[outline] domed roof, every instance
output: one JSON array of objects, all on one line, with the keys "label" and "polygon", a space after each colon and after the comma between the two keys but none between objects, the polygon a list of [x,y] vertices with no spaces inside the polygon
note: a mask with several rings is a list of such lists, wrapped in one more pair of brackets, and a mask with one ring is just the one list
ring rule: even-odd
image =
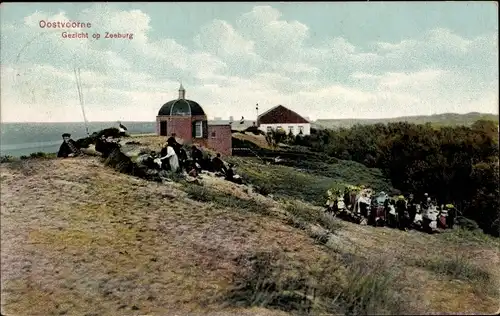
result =
[{"label": "domed roof", "polygon": [[159,116],[192,116],[205,115],[205,113],[201,106],[196,102],[191,100],[185,99],[175,99],[177,100],[172,100],[164,104],[160,109],[158,113]]}]

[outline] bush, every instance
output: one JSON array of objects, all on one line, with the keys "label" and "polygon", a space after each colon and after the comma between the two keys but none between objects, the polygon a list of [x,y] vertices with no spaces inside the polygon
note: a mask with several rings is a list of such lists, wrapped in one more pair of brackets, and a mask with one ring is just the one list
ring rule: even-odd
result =
[{"label": "bush", "polygon": [[0,163],[4,163],[11,162],[17,160],[13,157],[8,155],[2,155],[4,156],[0,156]]},{"label": "bush", "polygon": [[54,154],[50,154],[42,152],[35,152],[30,154],[30,158],[51,158],[55,155]]},{"label": "bush", "polygon": [[266,184],[261,184],[263,185],[257,186],[255,188],[256,192],[264,196],[269,196],[267,195],[271,194],[271,190],[270,186]]},{"label": "bush", "polygon": [[456,219],[457,225],[464,229],[471,231],[474,231],[479,229],[479,225],[473,220],[462,216],[458,216]]}]

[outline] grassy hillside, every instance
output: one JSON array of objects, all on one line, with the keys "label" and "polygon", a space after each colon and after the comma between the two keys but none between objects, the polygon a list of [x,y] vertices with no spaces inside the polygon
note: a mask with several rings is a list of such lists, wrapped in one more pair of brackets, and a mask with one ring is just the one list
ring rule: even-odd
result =
[{"label": "grassy hillside", "polygon": [[[62,159],[33,159],[1,164],[2,292],[2,314],[9,315],[118,315],[146,314],[151,315],[257,315],[406,313],[494,313],[498,307],[499,263],[499,242],[484,235],[460,230],[434,235],[355,225],[330,218],[317,205],[325,188],[334,183],[352,183],[367,181],[389,186],[375,171],[342,161],[328,170],[301,171],[294,167],[263,165],[252,159],[232,157],[238,169],[255,187],[239,186],[221,179],[204,176],[202,186],[183,182],[154,183],[121,174],[103,165],[97,157]],[[274,198],[258,194],[256,187],[272,194]]]},{"label": "grassy hillside", "polygon": [[273,165],[263,166],[262,162],[255,158],[242,158],[234,157],[229,160],[234,163],[238,172],[242,173],[244,178],[249,182],[264,190],[265,193],[272,193],[273,195],[304,200],[305,201],[317,205],[324,205],[326,191],[332,187],[344,187],[349,184],[353,185],[366,184],[378,190],[391,191],[391,186],[383,176],[380,170],[368,168],[361,164],[350,161],[339,161],[335,164],[317,163],[311,164],[306,161],[296,162],[293,166]]},{"label": "grassy hillside", "polygon": [[382,123],[384,124],[394,122],[402,122],[406,121],[410,123],[421,124],[431,123],[432,125],[439,126],[454,126],[461,125],[470,126],[477,120],[482,119],[494,121],[498,123],[499,119],[498,115],[494,114],[471,112],[472,113],[462,114],[450,113],[438,114],[427,116],[414,116],[379,119],[320,119],[314,122],[313,126],[317,128],[338,128],[342,127],[347,128],[351,127],[357,124],[367,125],[372,124]]}]

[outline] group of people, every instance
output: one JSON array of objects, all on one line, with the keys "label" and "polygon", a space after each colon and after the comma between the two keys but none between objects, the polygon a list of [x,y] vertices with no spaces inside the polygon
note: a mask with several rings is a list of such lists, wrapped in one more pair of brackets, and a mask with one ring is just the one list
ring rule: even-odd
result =
[{"label": "group of people", "polygon": [[361,223],[365,218],[368,223],[376,226],[381,224],[396,228],[403,230],[407,230],[411,228],[418,228],[432,231],[436,228],[453,229],[457,215],[455,207],[451,204],[438,206],[436,200],[431,199],[426,192],[421,198],[416,199],[412,193],[407,198],[402,195],[391,197],[384,192],[374,195],[372,190],[368,189],[348,187],[342,192],[336,192],[328,191],[327,209],[335,214],[347,213],[356,219]]},{"label": "group of people", "polygon": [[[152,151],[148,154],[143,155],[139,157],[138,162],[151,169],[170,171],[178,173],[186,172],[190,176],[195,178],[200,174],[202,170],[213,172],[218,176],[224,177],[227,180],[235,183],[242,184],[242,179],[234,172],[234,164],[227,164],[222,160],[220,152],[213,159],[210,154],[204,155],[203,151],[194,145],[191,147],[190,158],[181,144],[176,141],[175,134],[168,138],[166,144],[159,153]],[[95,141],[95,150],[101,154],[103,158],[107,158],[116,149],[121,149],[120,139],[116,139],[112,136],[103,134]],[[76,142],[72,139],[69,133],[62,134],[63,140],[57,156],[63,158],[80,156],[82,153]]]},{"label": "group of people", "polygon": [[139,162],[151,169],[164,170],[179,173],[185,172],[190,176],[196,178],[203,170],[213,172],[229,181],[242,184],[241,178],[234,173],[234,165],[230,163],[226,165],[222,159],[220,153],[216,153],[216,157],[212,158],[210,154],[204,155],[203,151],[194,145],[191,146],[190,157],[182,145],[178,143],[174,134],[167,139],[166,146],[162,148],[159,154],[154,151],[143,155],[139,158]]}]

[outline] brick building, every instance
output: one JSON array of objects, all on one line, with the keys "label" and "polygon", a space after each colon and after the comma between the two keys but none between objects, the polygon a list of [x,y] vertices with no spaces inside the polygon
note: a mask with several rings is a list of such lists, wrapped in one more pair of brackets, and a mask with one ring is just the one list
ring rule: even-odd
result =
[{"label": "brick building", "polygon": [[184,143],[190,143],[209,148],[224,155],[228,156],[232,154],[232,141],[231,126],[228,124],[209,124],[205,113],[202,107],[196,102],[185,98],[185,90],[181,84],[179,91],[179,97],[164,104],[160,109],[156,118],[156,134],[163,136],[169,136],[175,133],[177,138],[181,138]]}]

